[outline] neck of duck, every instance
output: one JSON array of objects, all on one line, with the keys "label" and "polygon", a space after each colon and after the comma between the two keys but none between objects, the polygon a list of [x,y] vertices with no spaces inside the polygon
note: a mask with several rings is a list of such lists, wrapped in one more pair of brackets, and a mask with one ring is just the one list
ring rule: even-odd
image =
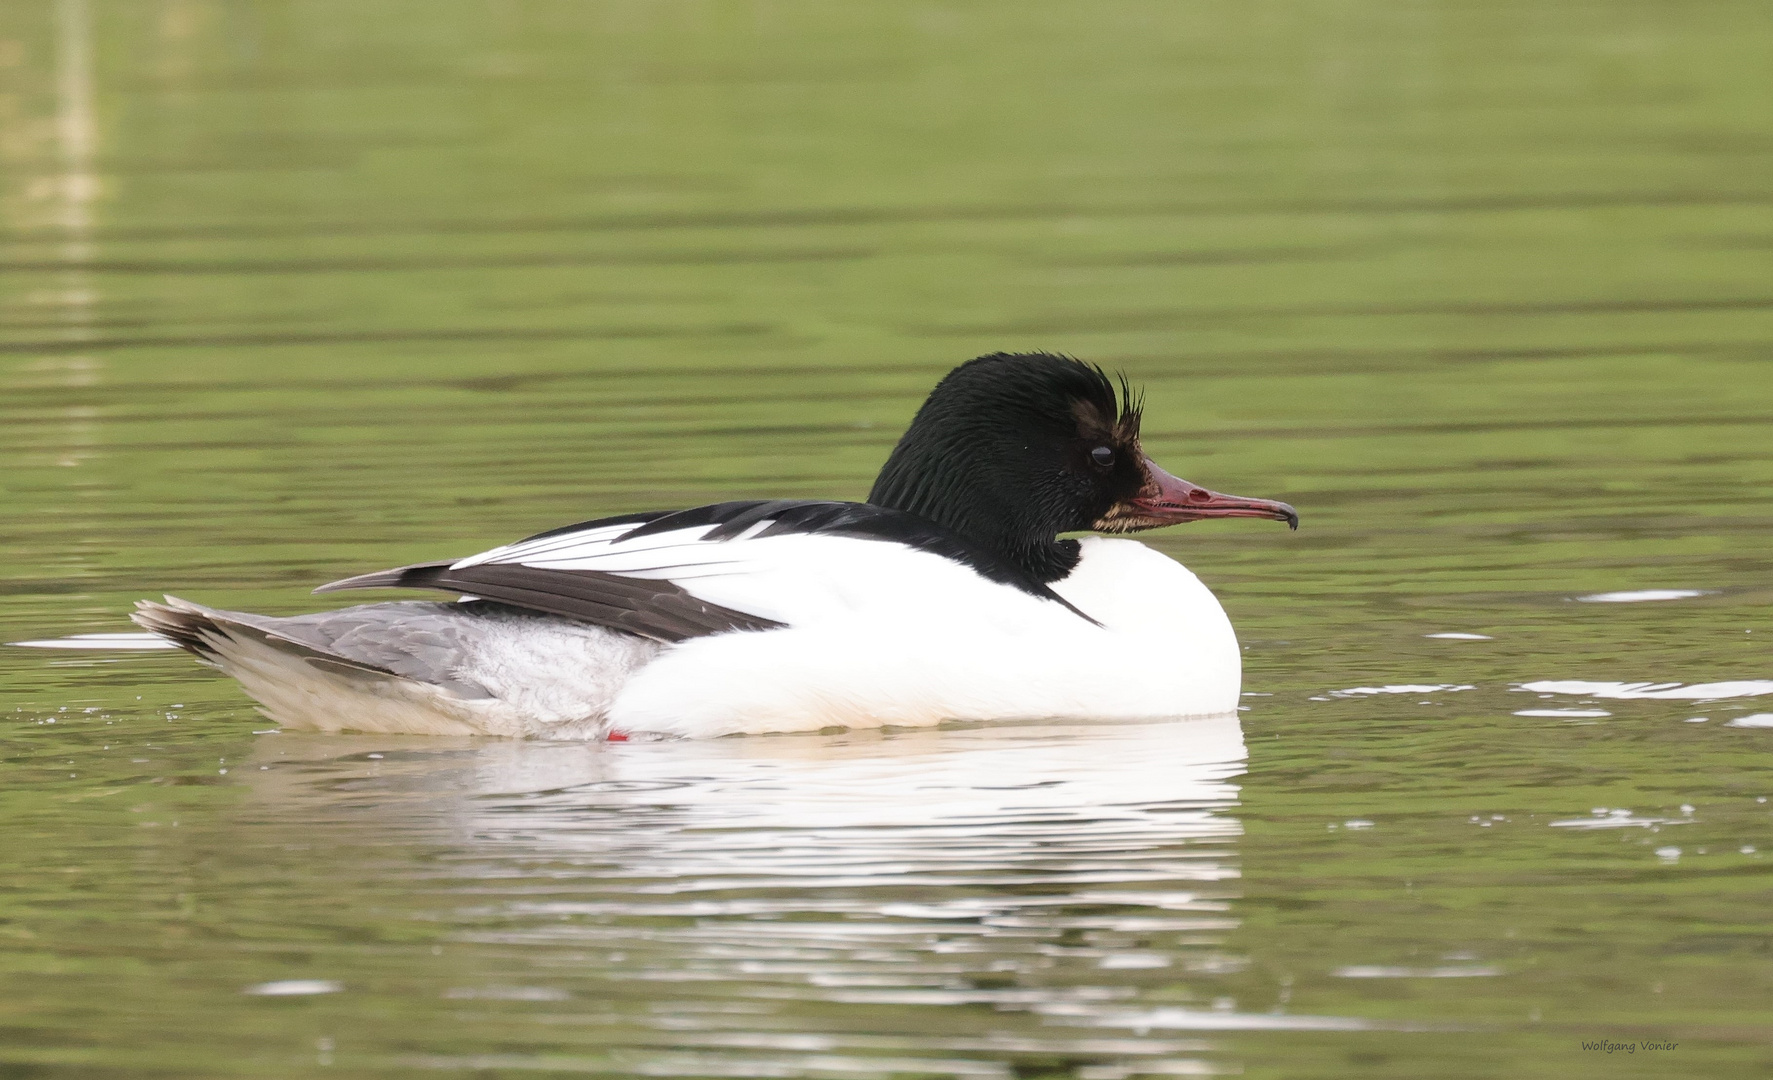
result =
[{"label": "neck of duck", "polygon": [[[979,461],[978,450],[922,445],[908,440],[896,447],[870,493],[868,503],[911,513],[941,526],[1035,581],[1045,585],[1063,579],[1075,568],[1082,554],[1078,541],[1057,539],[1058,532],[1084,527],[1068,524],[1069,508],[1043,504],[1043,500],[1008,490],[1008,486],[989,482],[996,474],[989,461]],[[955,468],[956,461],[967,461],[973,468]]]}]

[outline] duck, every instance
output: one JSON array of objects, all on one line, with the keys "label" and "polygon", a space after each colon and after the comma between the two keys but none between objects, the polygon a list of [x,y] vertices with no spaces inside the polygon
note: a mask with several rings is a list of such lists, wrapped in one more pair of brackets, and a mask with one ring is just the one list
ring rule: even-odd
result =
[{"label": "duck", "polygon": [[221,610],[174,597],[138,602],[133,622],[230,676],[282,728],[308,731],[620,741],[984,722],[1179,719],[1234,715],[1241,691],[1241,649],[1223,606],[1181,563],[1125,534],[1214,518],[1268,518],[1298,529],[1299,514],[1286,502],[1221,494],[1167,473],[1140,448],[1143,397],[1096,366],[1063,354],[998,352],[962,363],[937,383],[886,460],[865,502],[800,499],[744,500],[602,518],[552,529],[478,554],[368,573],[320,585],[316,593],[391,587],[453,594],[454,599],[395,600],[285,617]]}]

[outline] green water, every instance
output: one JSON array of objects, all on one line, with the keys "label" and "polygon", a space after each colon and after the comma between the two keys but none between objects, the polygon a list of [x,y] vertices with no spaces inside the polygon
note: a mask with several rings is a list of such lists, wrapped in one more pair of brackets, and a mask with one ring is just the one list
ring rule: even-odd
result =
[{"label": "green water", "polygon": [[[1773,1066],[1773,730],[1729,724],[1773,709],[1770,695],[1704,701],[1516,690],[1535,680],[1686,684],[1772,679],[1773,18],[1753,3],[646,3],[11,0],[0,17],[0,641],[122,630],[132,600],[168,591],[224,607],[297,613],[319,581],[484,547],[593,515],[761,495],[859,497],[925,390],[953,363],[992,349],[1062,349],[1126,372],[1148,389],[1146,448],[1173,471],[1210,487],[1296,503],[1299,534],[1248,521],[1197,525],[1152,536],[1219,592],[1247,648],[1243,751],[1227,727],[1009,728],[575,747],[273,734],[230,683],[176,655],[0,650],[0,1076],[598,1075],[862,1077],[1761,1077]],[[1628,604],[1573,598],[1655,588],[1700,595]],[[293,979],[332,992],[268,997],[245,989]]]}]

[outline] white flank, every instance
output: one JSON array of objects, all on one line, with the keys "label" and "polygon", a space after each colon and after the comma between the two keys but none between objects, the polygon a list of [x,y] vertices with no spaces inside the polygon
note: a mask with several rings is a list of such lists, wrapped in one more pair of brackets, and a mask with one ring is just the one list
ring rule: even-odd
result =
[{"label": "white flank", "polygon": [[[871,541],[789,536],[747,542],[758,546],[784,541],[781,557],[747,575],[685,582],[700,598],[792,623],[787,630],[711,636],[678,644],[638,673],[611,707],[611,723],[622,731],[697,736],[834,727],[929,726],[948,720],[1001,720],[1031,718],[1124,719],[1218,715],[1235,711],[1240,687],[1240,655],[1231,625],[1212,593],[1181,565],[1135,541],[1087,537],[1078,569],[1053,588],[1102,625],[1095,625],[1059,604],[986,581],[970,570],[938,556]],[[767,599],[748,589],[767,584]]]}]

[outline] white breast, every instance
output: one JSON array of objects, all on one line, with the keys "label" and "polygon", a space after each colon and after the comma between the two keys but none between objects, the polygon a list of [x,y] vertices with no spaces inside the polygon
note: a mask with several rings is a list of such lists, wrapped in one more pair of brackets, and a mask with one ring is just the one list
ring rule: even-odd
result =
[{"label": "white breast", "polygon": [[[827,727],[929,726],[947,720],[1124,719],[1221,715],[1235,711],[1240,685],[1240,656],[1232,626],[1212,593],[1181,565],[1134,540],[1084,538],[1080,564],[1053,589],[1103,625],[1093,625],[1057,603],[989,582],[971,570],[935,555],[873,541],[784,536],[750,543],[772,545],[770,562],[784,568],[780,588],[766,588],[755,564],[739,573],[673,579],[708,601],[741,606],[726,588],[743,589],[743,609],[791,623],[786,629],[698,638],[670,648],[634,676],[610,708],[611,727],[626,732],[696,736],[815,730]],[[760,610],[758,596],[772,596],[771,611]]]}]

